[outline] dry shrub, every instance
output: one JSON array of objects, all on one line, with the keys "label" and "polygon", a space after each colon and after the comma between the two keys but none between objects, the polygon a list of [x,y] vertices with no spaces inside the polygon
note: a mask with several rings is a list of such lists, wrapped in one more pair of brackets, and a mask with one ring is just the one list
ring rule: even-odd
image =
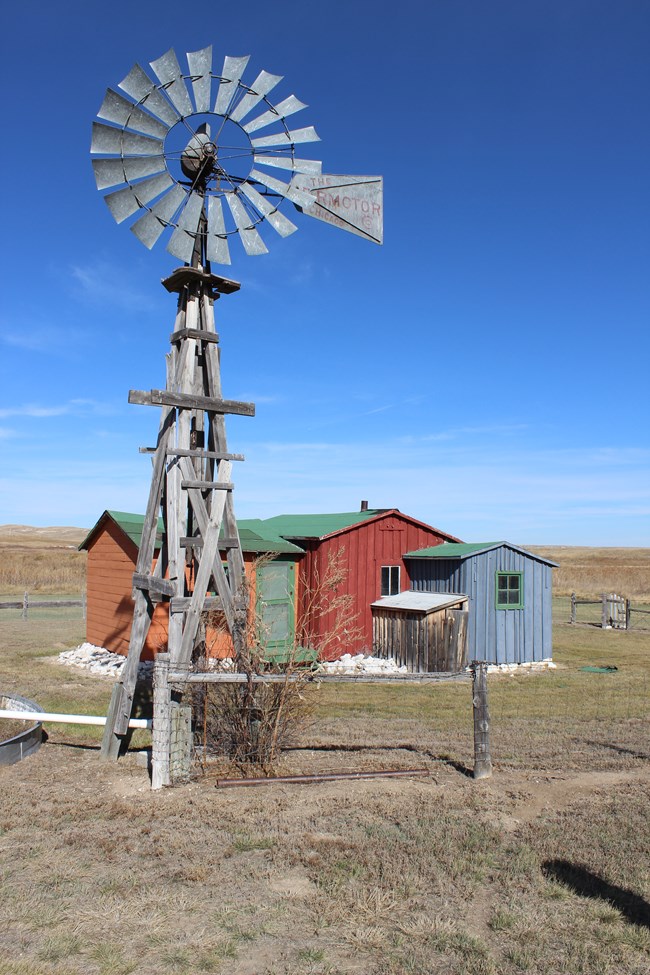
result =
[{"label": "dry shrub", "polygon": [[[260,613],[246,591],[244,602],[249,607],[242,640],[235,640],[234,660],[222,662],[221,666],[246,676],[245,683],[204,684],[194,695],[195,724],[205,753],[209,751],[226,756],[242,770],[259,769],[265,774],[271,774],[282,749],[288,746],[308,721],[311,711],[312,671],[304,661],[316,653],[325,659],[336,648],[355,638],[358,631],[357,622],[351,610],[352,598],[346,591],[342,551],[330,555],[325,570],[305,596],[305,610],[298,624],[295,638],[282,663],[270,662],[269,638]],[[208,614],[205,631],[213,634],[212,641],[215,645],[223,639],[225,621],[220,614]],[[281,676],[280,680],[266,683],[255,679],[266,675]],[[255,573],[271,559],[263,557],[256,562]],[[321,622],[327,617],[333,622],[323,632]]]}]

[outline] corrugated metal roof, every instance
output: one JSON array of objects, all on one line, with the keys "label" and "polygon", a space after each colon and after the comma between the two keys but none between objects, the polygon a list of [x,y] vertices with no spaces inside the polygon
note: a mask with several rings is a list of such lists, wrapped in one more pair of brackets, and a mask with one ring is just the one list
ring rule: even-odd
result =
[{"label": "corrugated metal roof", "polygon": [[439,545],[409,552],[403,558],[462,560],[476,554],[490,551],[503,546],[550,566],[557,567],[556,563],[504,541],[471,543],[443,543]]},{"label": "corrugated metal roof", "polygon": [[372,603],[372,607],[413,611],[426,612],[456,604],[460,601],[467,602],[468,597],[462,594],[444,593],[436,593],[407,590],[395,595],[382,598]]},{"label": "corrugated metal roof", "polygon": [[346,513],[304,514],[285,514],[272,517],[264,520],[264,525],[272,528],[275,533],[286,538],[321,538],[375,517],[390,509],[370,509]]},{"label": "corrugated metal roof", "polygon": [[425,548],[406,553],[405,557],[430,558],[462,559],[478,552],[487,551],[505,544],[504,542],[497,542],[473,543],[443,543],[439,545]]}]

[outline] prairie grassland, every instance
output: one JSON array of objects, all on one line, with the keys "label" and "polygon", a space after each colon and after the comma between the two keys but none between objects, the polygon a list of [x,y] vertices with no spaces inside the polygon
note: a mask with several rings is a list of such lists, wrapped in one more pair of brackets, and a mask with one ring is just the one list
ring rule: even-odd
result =
[{"label": "prairie grassland", "polygon": [[0,525],[0,593],[10,595],[26,591],[47,594],[78,594],[85,588],[86,572],[86,553],[77,551],[77,546],[87,534],[86,530],[75,528],[34,528],[30,526]]},{"label": "prairie grassland", "polygon": [[[646,975],[650,972],[649,761],[650,699],[648,641],[640,634],[561,626],[555,632],[555,672],[489,678],[495,776],[475,783],[467,774],[472,764],[471,692],[469,683],[428,687],[324,686],[314,691],[315,721],[283,759],[282,772],[425,767],[428,777],[221,790],[212,774],[201,774],[186,786],[151,794],[146,773],[132,752],[115,765],[97,760],[98,731],[51,725],[40,753],[15,766],[0,769],[0,975],[187,975],[204,972],[226,975],[439,975]],[[33,620],[0,626],[0,690],[15,690],[54,710],[104,712],[111,684],[57,664],[55,654],[83,639],[82,624]],[[615,664],[619,670],[606,674],[581,671],[590,664]]]},{"label": "prairie grassland", "polygon": [[555,595],[566,595],[574,591],[581,597],[598,596],[605,592],[613,592],[645,603],[650,602],[650,548],[598,548],[563,546],[533,546],[526,546],[531,551],[558,563],[558,568],[553,570],[553,590]]}]

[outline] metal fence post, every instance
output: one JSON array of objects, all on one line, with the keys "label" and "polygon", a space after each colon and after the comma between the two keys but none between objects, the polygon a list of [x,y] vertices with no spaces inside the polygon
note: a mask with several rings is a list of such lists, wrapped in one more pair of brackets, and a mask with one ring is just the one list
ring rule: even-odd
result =
[{"label": "metal fence post", "polygon": [[488,707],[487,682],[487,663],[475,661],[471,664],[473,683],[474,744],[475,761],[473,774],[475,779],[490,777],[492,773],[489,732],[490,728],[490,719]]}]

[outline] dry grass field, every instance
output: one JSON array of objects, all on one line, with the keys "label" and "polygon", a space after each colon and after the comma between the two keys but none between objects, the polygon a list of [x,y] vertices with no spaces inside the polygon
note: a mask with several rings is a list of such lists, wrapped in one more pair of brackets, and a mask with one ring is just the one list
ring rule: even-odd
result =
[{"label": "dry grass field", "polygon": [[38,528],[20,525],[0,525],[0,594],[13,595],[27,590],[31,593],[46,594],[78,594],[85,588],[86,552],[77,552],[77,548],[88,532],[78,528],[54,527]]},{"label": "dry grass field", "polygon": [[[554,636],[555,671],[489,678],[494,776],[476,783],[472,778],[472,716],[470,683],[421,687],[325,685],[313,691],[314,720],[282,759],[280,773],[425,768],[428,776],[218,790],[213,766],[183,786],[153,794],[136,750],[149,744],[144,731],[116,766],[98,761],[99,730],[53,724],[39,753],[12,767],[0,767],[0,975],[194,975],[201,972],[223,975],[521,975],[648,975],[650,971],[650,743],[650,634],[557,625]],[[83,642],[83,621],[34,615],[25,621],[7,611],[0,615],[0,690],[31,697],[47,710],[105,714],[111,683],[58,664],[58,652]],[[636,550],[546,550],[566,567],[568,591],[599,592],[605,563],[645,596],[649,553]],[[585,672],[588,665],[615,665],[612,673]]]},{"label": "dry grass field", "polygon": [[562,546],[534,546],[523,546],[535,553],[558,563],[558,568],[553,571],[553,587],[555,595],[569,595],[573,590],[581,597],[597,596],[605,592],[614,592],[644,603],[650,602],[650,549],[638,548],[597,548]]}]

